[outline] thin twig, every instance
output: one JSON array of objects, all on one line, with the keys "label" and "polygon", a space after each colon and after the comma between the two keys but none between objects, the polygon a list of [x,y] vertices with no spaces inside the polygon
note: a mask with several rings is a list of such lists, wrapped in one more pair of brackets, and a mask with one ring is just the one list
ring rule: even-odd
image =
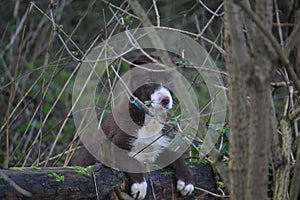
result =
[{"label": "thin twig", "polygon": [[[206,24],[200,33],[199,33],[198,37],[202,36],[204,32],[209,26],[215,17],[217,15],[213,15]],[[215,13],[218,13],[221,8],[223,7],[223,3],[221,3],[219,7],[216,9]],[[202,2],[200,0],[198,1]]]},{"label": "thin twig", "polygon": [[116,14],[110,6],[109,9],[113,15],[113,16],[118,23],[122,26],[124,26],[125,22],[124,23],[124,18],[122,17],[119,19],[117,15],[117,12]]},{"label": "thin twig", "polygon": [[95,188],[96,196],[97,196],[97,200],[100,200],[99,191],[98,190],[97,179],[94,171],[92,170],[91,170],[93,177],[94,184]]},{"label": "thin twig", "polygon": [[[75,151],[80,149],[82,148],[81,146],[77,146],[77,147],[72,148],[63,152],[64,153],[60,153],[48,159],[50,160],[50,161],[61,157],[66,154],[70,153],[71,152],[75,152]],[[46,160],[45,160],[43,161],[42,161],[38,163],[36,162],[38,161],[32,162],[34,163],[30,166],[41,166],[46,163]]]},{"label": "thin twig", "polygon": [[26,190],[22,188],[18,185],[11,179],[5,174],[4,173],[0,171],[0,176],[5,180],[14,188],[20,193],[25,196],[28,197],[32,197],[32,193],[31,193]]},{"label": "thin twig", "polygon": [[227,195],[221,195],[217,194],[205,189],[198,187],[195,186],[194,188],[197,190],[199,190],[207,193],[213,196],[221,198],[228,198],[231,196]]},{"label": "thin twig", "polygon": [[[138,15],[144,27],[153,27],[153,26],[145,11],[137,0],[127,0],[131,8],[132,8],[136,15]],[[153,28],[151,34],[148,35],[151,42],[155,48],[156,49],[166,49],[164,43],[159,36],[156,30]],[[168,53],[166,51],[162,51],[160,57],[163,63],[168,65],[168,64],[172,63]]]},{"label": "thin twig", "polygon": [[131,13],[130,13],[127,11],[123,9],[122,8],[115,5],[105,0],[102,0],[102,2],[103,2],[110,6],[111,7],[112,7],[130,16],[134,18],[139,20],[139,18],[135,15]]},{"label": "thin twig", "polygon": [[[80,91],[77,98],[74,102],[72,106],[64,120],[61,126],[53,143],[51,148],[47,159],[45,163],[45,167],[48,163],[48,161],[52,154],[54,150],[56,143],[57,143],[60,136],[70,116],[82,95],[91,77],[95,70],[92,70],[89,75],[86,81]],[[81,63],[78,63],[75,70],[74,69],[72,73],[70,76],[64,86],[60,94],[61,95],[64,90],[69,83],[71,79],[77,71],[81,65]],[[94,40],[94,41],[86,52],[83,56],[82,60],[84,60],[96,41],[97,41],[99,36]],[[96,63],[91,67],[95,68],[97,63]],[[101,54],[104,49],[102,49],[102,50],[99,54],[100,57],[101,55]],[[112,31],[110,36],[114,33]],[[54,106],[53,105],[50,109],[52,108],[52,110]],[[40,133],[41,129],[41,127],[39,131]],[[48,116],[49,118],[49,115],[45,116],[47,117]],[[48,115],[50,112],[49,110]],[[45,122],[45,121],[46,120],[42,121]]]},{"label": "thin twig", "polygon": [[[68,41],[70,41],[79,52],[83,55],[84,55],[83,51],[79,48],[77,44],[69,37],[71,36],[68,36],[58,24],[56,24],[54,20],[50,17],[40,8],[33,2],[31,2],[31,6],[32,5],[41,13],[51,22],[52,22],[52,26],[54,26],[54,31],[55,29],[59,36],[61,32],[62,34],[63,32],[63,35],[67,37]],[[79,60],[79,59],[75,57],[75,59],[74,56],[70,50],[68,51],[68,47],[64,45],[66,45],[66,44],[61,36],[60,40],[63,41],[62,43],[70,55],[70,56],[74,58],[75,60]]]},{"label": "thin twig", "polygon": [[300,40],[300,36],[299,38],[300,32],[300,23],[298,23],[295,27],[290,35],[286,40],[285,49],[286,54],[288,57],[294,48],[299,46]]},{"label": "thin twig", "polygon": [[139,99],[138,97],[134,96],[134,95],[129,88],[125,82],[120,76],[116,70],[115,70],[113,65],[111,65],[111,69],[113,70],[115,74],[121,82],[127,92],[129,97],[131,98],[129,99],[133,99],[132,102],[132,103],[134,102],[138,102],[146,112],[150,112],[149,108],[140,100]]},{"label": "thin twig", "polygon": [[280,44],[283,49],[284,46],[283,35],[282,31],[282,27],[280,25],[280,18],[279,13],[277,0],[274,0],[274,4],[275,12],[276,20],[278,27],[278,33],[280,41]]},{"label": "thin twig", "polygon": [[159,27],[159,29],[166,30],[174,31],[177,32],[185,34],[190,35],[196,38],[200,38],[212,45],[224,56],[226,55],[226,53],[224,49],[216,44],[216,43],[210,40],[202,35],[201,35],[187,31],[183,30],[170,27],[166,27],[163,26]]},{"label": "thin twig", "polygon": [[3,49],[4,50],[0,52],[1,58],[2,56],[15,42],[19,34],[22,29],[27,18],[32,9],[33,6],[31,4],[26,11],[19,24],[15,32],[8,45],[5,45],[7,46]]},{"label": "thin twig", "polygon": [[155,12],[156,16],[157,23],[157,27],[160,27],[160,17],[156,2],[158,0],[152,0]]},{"label": "thin twig", "polygon": [[[215,10],[215,12],[211,10],[208,6],[204,5],[206,4],[204,3],[200,0],[198,0],[201,5],[210,13],[214,16],[219,17],[223,15],[224,13],[224,12],[220,14],[216,13],[218,12],[218,8],[216,12]],[[223,3],[222,1],[221,6]]]}]

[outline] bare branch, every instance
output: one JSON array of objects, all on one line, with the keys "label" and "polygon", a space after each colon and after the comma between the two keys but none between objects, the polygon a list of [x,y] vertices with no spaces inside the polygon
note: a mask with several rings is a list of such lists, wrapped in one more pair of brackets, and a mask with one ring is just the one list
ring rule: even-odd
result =
[{"label": "bare branch", "polygon": [[31,197],[32,195],[32,194],[21,187],[17,184],[5,174],[1,171],[0,172],[0,176],[5,180],[15,189],[20,193],[24,195],[24,196]]},{"label": "bare branch", "polygon": [[160,17],[156,2],[158,0],[153,0],[153,4],[156,15],[157,23],[157,27],[160,27]]},{"label": "bare branch", "polygon": [[258,27],[268,39],[273,47],[279,59],[286,68],[287,71],[294,84],[298,91],[300,91],[300,81],[297,76],[294,70],[290,65],[288,58],[278,43],[275,37],[266,29],[264,24],[262,23],[260,19],[244,2],[235,0],[235,1],[248,15],[255,23]]},{"label": "bare branch", "polygon": [[300,39],[299,34],[300,36],[300,23],[298,23],[293,30],[289,37],[287,38],[285,46],[285,51],[287,56],[289,56],[291,52],[295,47],[299,46]]}]

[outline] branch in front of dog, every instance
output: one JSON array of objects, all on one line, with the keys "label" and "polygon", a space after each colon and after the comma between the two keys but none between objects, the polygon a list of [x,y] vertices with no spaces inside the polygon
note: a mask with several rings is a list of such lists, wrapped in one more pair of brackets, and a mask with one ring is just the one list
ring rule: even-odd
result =
[{"label": "branch in front of dog", "polygon": [[149,108],[140,100],[135,96],[133,94],[130,90],[127,85],[124,81],[120,76],[116,70],[115,70],[113,65],[110,65],[115,74],[121,82],[128,94],[129,98],[129,99],[133,99],[133,101],[138,103],[142,108],[142,109],[146,110],[144,111],[149,113],[150,116],[151,114],[151,112]]},{"label": "branch in front of dog", "polygon": [[168,135],[172,130],[173,130],[175,129],[171,129],[167,130],[166,132],[164,132],[159,136],[152,141],[150,141],[152,142],[141,149],[132,156],[133,158],[139,154],[140,153],[147,149],[149,147],[158,140],[164,136]]},{"label": "branch in front of dog", "polygon": [[152,141],[150,141],[152,142],[141,149],[132,156],[133,158],[145,150],[158,140],[162,137],[166,135],[168,133],[163,133],[165,134],[162,134],[156,138]]},{"label": "branch in front of dog", "polygon": [[[144,67],[143,65],[138,65],[122,57],[120,59],[125,62],[131,65],[140,69],[146,70],[150,72],[166,72],[167,70],[168,68],[169,70],[168,66],[158,62],[155,62],[156,65],[161,67],[163,69],[152,69],[148,67]],[[173,68],[170,69],[174,70]]]}]

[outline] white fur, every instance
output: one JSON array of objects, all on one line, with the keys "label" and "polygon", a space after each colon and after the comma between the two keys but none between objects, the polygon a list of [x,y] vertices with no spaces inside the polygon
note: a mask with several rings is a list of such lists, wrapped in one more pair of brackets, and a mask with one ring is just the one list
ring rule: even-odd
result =
[{"label": "white fur", "polygon": [[[129,156],[136,158],[139,162],[144,163],[152,163],[156,160],[159,155],[169,144],[170,140],[168,137],[164,136],[161,137],[161,131],[163,127],[160,123],[153,119],[148,122],[148,124],[143,126],[142,128],[138,130],[137,137],[132,143],[132,148],[130,152],[129,151]],[[156,139],[159,138],[158,140]]]},{"label": "white fur", "polygon": [[[144,181],[140,183],[136,183],[132,184],[131,189],[131,194],[134,199],[138,199],[141,200],[145,198],[146,197],[147,189],[147,183],[148,182]],[[137,196],[138,195],[140,196]]]},{"label": "white fur", "polygon": [[179,190],[182,196],[190,195],[194,190],[194,186],[192,184],[188,184],[186,185],[182,180],[178,180],[177,183],[177,190]]},{"label": "white fur", "polygon": [[152,102],[151,106],[155,108],[161,106],[160,103],[161,98],[166,97],[168,97],[170,100],[169,104],[167,105],[167,109],[171,109],[173,105],[173,102],[172,97],[170,91],[166,88],[162,86],[156,90],[155,91],[151,96],[151,102]]}]

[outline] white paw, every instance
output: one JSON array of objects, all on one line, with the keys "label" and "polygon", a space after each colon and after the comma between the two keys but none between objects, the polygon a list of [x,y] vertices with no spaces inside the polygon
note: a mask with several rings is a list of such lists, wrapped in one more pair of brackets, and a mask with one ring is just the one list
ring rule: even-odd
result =
[{"label": "white paw", "polygon": [[179,190],[182,196],[190,195],[194,190],[194,186],[192,184],[188,184],[186,185],[183,181],[179,180],[177,182],[177,190]]},{"label": "white paw", "polygon": [[131,194],[135,200],[136,199],[141,200],[145,198],[147,190],[147,183],[148,182],[144,181],[140,183],[134,183],[131,187]]}]

